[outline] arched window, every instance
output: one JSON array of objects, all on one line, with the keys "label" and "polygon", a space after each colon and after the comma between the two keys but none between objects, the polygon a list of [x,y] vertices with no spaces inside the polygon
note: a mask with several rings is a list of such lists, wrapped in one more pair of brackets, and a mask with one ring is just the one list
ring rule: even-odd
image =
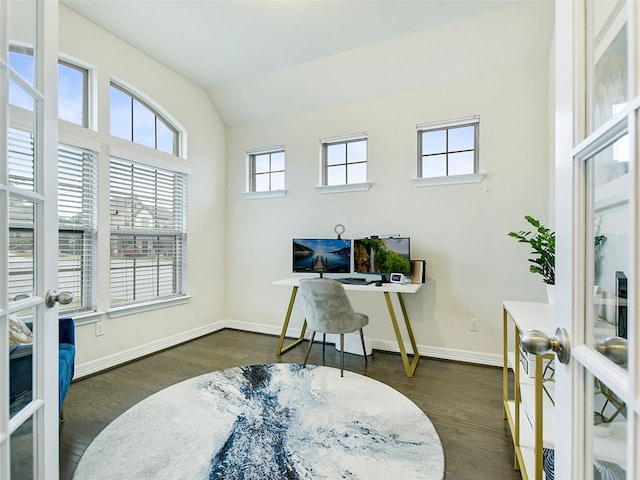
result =
[{"label": "arched window", "polygon": [[131,92],[124,87],[112,81],[110,85],[110,131],[111,135],[167,153],[175,155],[179,155],[179,130],[173,126],[169,120],[137,95]]}]

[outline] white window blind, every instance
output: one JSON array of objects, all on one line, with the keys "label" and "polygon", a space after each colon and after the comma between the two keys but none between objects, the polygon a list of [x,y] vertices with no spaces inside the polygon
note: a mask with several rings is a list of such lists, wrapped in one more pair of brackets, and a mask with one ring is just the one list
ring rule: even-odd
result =
[{"label": "white window blind", "polygon": [[111,267],[110,271],[112,307],[169,298],[186,294],[186,174],[163,169],[119,158],[112,156],[110,168]]},{"label": "white window blind", "polygon": [[97,268],[97,154],[92,151],[67,145],[58,145],[58,208],[59,230],[59,260],[58,291],[71,291],[75,297],[70,305],[60,305],[60,311],[69,314],[76,312],[95,310],[97,302],[96,286]]},{"label": "white window blind", "polygon": [[35,290],[35,268],[33,255],[35,242],[34,228],[35,212],[35,206],[33,202],[19,194],[19,190],[33,191],[35,184],[34,158],[35,154],[33,133],[25,130],[14,128],[9,128],[7,142],[7,164],[9,184],[18,190],[14,193],[9,194],[9,207],[8,211],[9,229],[8,276],[8,295],[11,300],[27,295],[32,295]]}]

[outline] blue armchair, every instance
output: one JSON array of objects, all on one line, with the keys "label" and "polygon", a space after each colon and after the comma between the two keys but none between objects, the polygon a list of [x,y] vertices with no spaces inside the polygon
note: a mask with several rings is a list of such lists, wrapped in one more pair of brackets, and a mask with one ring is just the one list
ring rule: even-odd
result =
[{"label": "blue armchair", "polygon": [[[22,408],[32,400],[32,344],[10,347],[10,410],[12,414]],[[59,403],[62,421],[62,405],[74,374],[75,364],[75,325],[73,319],[69,317],[59,318]]]}]

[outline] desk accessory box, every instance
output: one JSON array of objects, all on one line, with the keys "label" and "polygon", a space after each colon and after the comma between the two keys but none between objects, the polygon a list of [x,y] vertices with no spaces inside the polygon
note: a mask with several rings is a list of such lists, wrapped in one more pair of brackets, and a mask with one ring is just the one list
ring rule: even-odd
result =
[{"label": "desk accessory box", "polygon": [[418,284],[424,284],[426,281],[426,260],[411,260],[411,273],[410,277],[411,279],[411,283]]}]

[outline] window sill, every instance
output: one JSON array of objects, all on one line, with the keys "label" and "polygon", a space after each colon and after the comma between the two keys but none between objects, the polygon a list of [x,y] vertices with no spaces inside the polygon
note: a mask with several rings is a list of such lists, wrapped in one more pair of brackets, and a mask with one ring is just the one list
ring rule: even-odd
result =
[{"label": "window sill", "polygon": [[187,303],[191,300],[191,295],[183,295],[181,296],[175,297],[168,299],[147,302],[110,308],[107,312],[110,318],[117,318],[125,316],[158,309],[172,306]]},{"label": "window sill", "polygon": [[81,325],[96,323],[100,321],[105,312],[103,311],[92,311],[86,312],[73,313],[59,312],[59,317],[72,317],[76,326],[83,326]]},{"label": "window sill", "polygon": [[366,191],[371,188],[372,184],[368,182],[364,183],[350,184],[341,185],[323,186],[315,186],[316,191],[320,194],[328,194],[349,192],[360,191]]},{"label": "window sill", "polygon": [[419,187],[461,184],[480,183],[485,178],[486,174],[482,173],[477,174],[471,174],[439,177],[419,178],[415,178],[412,180],[415,186]]},{"label": "window sill", "polygon": [[250,192],[245,192],[242,194],[244,199],[252,199],[273,198],[277,198],[286,196],[287,190],[276,190],[272,191]]}]

